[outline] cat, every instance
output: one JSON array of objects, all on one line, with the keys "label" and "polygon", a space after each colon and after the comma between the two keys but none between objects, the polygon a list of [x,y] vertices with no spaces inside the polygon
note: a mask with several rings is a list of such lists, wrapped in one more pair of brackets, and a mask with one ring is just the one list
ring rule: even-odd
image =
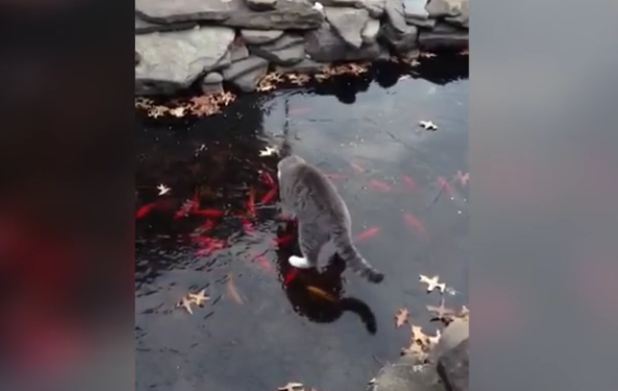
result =
[{"label": "cat", "polygon": [[309,268],[317,266],[318,256],[323,245],[330,241],[334,244],[337,252],[350,268],[363,277],[374,283],[380,283],[385,276],[368,263],[358,251],[352,242],[351,231],[351,219],[347,206],[331,181],[317,168],[309,164],[298,155],[291,155],[284,158],[279,162],[277,175],[279,182],[280,198],[284,212],[289,213],[299,221],[299,244],[303,257],[291,256],[288,261],[293,266],[299,268]]}]

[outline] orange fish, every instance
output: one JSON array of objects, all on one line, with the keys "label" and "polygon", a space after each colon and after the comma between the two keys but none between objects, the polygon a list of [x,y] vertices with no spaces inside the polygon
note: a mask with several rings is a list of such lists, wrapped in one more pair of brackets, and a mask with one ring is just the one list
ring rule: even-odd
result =
[{"label": "orange fish", "polygon": [[284,286],[287,286],[297,278],[300,273],[300,270],[295,268],[293,268],[285,275],[284,282]]},{"label": "orange fish", "polygon": [[203,217],[210,218],[219,218],[223,216],[224,212],[220,210],[216,209],[197,209],[199,210],[195,210],[191,211],[191,214]]},{"label": "orange fish", "polygon": [[201,256],[206,256],[217,250],[224,249],[227,241],[223,240],[204,236],[200,236],[192,239],[197,244],[202,248],[196,251],[196,255]]},{"label": "orange fish", "polygon": [[354,240],[358,242],[358,241],[362,241],[371,238],[375,236],[380,232],[380,228],[376,226],[367,229],[361,232],[355,236]]},{"label": "orange fish", "polygon": [[403,214],[403,216],[404,220],[407,225],[415,230],[418,234],[424,235],[428,234],[425,227],[421,220],[418,219],[414,214],[407,212]]},{"label": "orange fish", "polygon": [[249,192],[249,195],[246,206],[248,216],[252,218],[256,216],[255,199],[255,189],[251,188]]},{"label": "orange fish", "polygon": [[273,240],[274,244],[280,247],[284,247],[294,242],[295,236],[294,234],[289,234],[284,236],[278,237]]},{"label": "orange fish", "polygon": [[264,270],[268,272],[274,272],[273,266],[272,265],[270,261],[264,256],[259,256],[256,260],[259,266]]},{"label": "orange fish", "polygon": [[186,200],[175,214],[174,217],[176,220],[187,217],[191,212],[199,208],[198,202],[193,199],[191,200]]},{"label": "orange fish", "polygon": [[270,191],[263,196],[260,202],[262,203],[260,204],[267,204],[274,200],[276,198],[278,191],[277,187],[273,187]]},{"label": "orange fish", "polygon": [[155,210],[157,206],[157,202],[153,202],[144,205],[139,208],[136,212],[136,219],[141,219],[145,217],[149,214],[154,210]]},{"label": "orange fish", "polygon": [[265,184],[272,187],[273,186],[277,185],[276,184],[273,178],[269,172],[265,171],[261,171],[259,177],[260,181]]},{"label": "orange fish", "polygon": [[309,285],[305,287],[309,293],[324,300],[335,303],[338,300],[333,295],[320,288],[319,288],[315,286]]},{"label": "orange fish", "polygon": [[371,179],[369,183],[369,187],[374,190],[382,192],[388,192],[392,190],[391,186],[387,183],[383,181],[375,179]]},{"label": "orange fish", "polygon": [[402,180],[406,188],[413,191],[414,190],[416,190],[417,186],[413,178],[409,176],[405,175],[402,175]]}]

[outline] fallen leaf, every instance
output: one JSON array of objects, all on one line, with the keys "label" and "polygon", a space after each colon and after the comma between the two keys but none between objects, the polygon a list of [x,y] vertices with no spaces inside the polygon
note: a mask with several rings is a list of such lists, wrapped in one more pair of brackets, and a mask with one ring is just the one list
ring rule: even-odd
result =
[{"label": "fallen leaf", "polygon": [[395,320],[396,328],[400,328],[404,323],[408,322],[409,314],[409,310],[406,308],[400,308],[395,315]]},{"label": "fallen leaf", "polygon": [[275,147],[266,146],[265,149],[264,149],[259,152],[259,156],[262,157],[267,156],[271,156],[278,153],[278,149]]},{"label": "fallen leaf", "polygon": [[296,382],[289,382],[289,383],[282,387],[278,387],[278,391],[304,391],[304,386],[302,383]]},{"label": "fallen leaf", "polygon": [[429,305],[425,306],[427,310],[435,315],[431,320],[439,320],[443,322],[448,324],[452,321],[452,317],[455,315],[455,311],[451,309],[445,307],[445,299],[442,297],[440,307]]},{"label": "fallen leaf", "polygon": [[434,346],[438,344],[440,340],[441,336],[441,332],[440,330],[436,330],[436,332],[435,336],[427,336],[430,346]]},{"label": "fallen leaf", "polygon": [[192,301],[186,297],[183,297],[179,303],[178,304],[179,307],[183,307],[192,315],[193,315],[193,311],[191,307]]},{"label": "fallen leaf", "polygon": [[429,130],[434,131],[438,129],[437,125],[431,121],[426,121],[423,120],[419,121],[419,126],[426,130]]},{"label": "fallen leaf", "polygon": [[411,325],[412,339],[413,344],[415,342],[419,344],[424,347],[428,346],[429,342],[429,336],[428,336],[422,331],[422,327],[421,326]]},{"label": "fallen leaf", "polygon": [[427,285],[427,293],[431,292],[435,289],[438,288],[442,294],[444,292],[446,288],[446,284],[442,283],[439,283],[439,277],[440,276],[436,275],[430,278],[422,274],[418,276],[421,283],[426,283]]},{"label": "fallen leaf", "polygon": [[462,186],[466,186],[468,184],[470,175],[468,171],[464,174],[461,170],[458,170],[456,175],[456,179],[459,181]]},{"label": "fallen leaf", "polygon": [[201,291],[196,294],[190,293],[188,293],[188,297],[191,301],[199,306],[202,306],[204,302],[210,299],[210,297],[206,295],[205,294],[205,289],[202,289]]},{"label": "fallen leaf", "polygon": [[173,116],[179,118],[184,117],[186,113],[186,108],[182,106],[179,106],[179,107],[172,109],[169,110],[169,113]]}]

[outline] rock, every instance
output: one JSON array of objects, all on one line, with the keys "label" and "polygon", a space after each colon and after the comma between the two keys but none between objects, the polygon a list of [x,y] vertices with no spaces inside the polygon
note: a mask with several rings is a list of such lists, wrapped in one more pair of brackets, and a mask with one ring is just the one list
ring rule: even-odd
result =
[{"label": "rock", "polygon": [[419,45],[423,50],[430,51],[460,51],[468,48],[468,31],[466,30],[459,29],[444,23],[437,23],[435,28],[432,30],[424,30],[419,33]]},{"label": "rock", "polygon": [[405,19],[403,3],[399,0],[386,0],[385,7],[385,12],[387,16],[387,23],[391,25],[394,30],[399,33],[405,34],[409,32],[413,27],[407,25]]},{"label": "rock", "polygon": [[363,42],[361,35],[362,31],[369,20],[369,12],[365,9],[346,8],[336,7],[325,7],[325,12],[326,18],[336,31],[347,43],[356,48],[360,48]]},{"label": "rock", "polygon": [[430,365],[417,366],[413,358],[405,356],[392,364],[388,364],[380,370],[369,390],[376,391],[446,391],[440,380],[440,378],[434,368]]},{"label": "rock", "polygon": [[377,58],[381,53],[381,49],[379,43],[364,44],[358,49],[349,46],[331,27],[328,23],[324,23],[320,29],[314,30],[305,34],[305,51],[313,60],[321,62],[350,61],[373,60]]},{"label": "rock", "polygon": [[242,40],[234,40],[230,46],[229,49],[231,60],[233,62],[249,57],[249,51],[247,47]]},{"label": "rock", "polygon": [[277,0],[246,0],[249,7],[253,10],[259,11],[270,10],[275,9],[277,2]]},{"label": "rock", "polygon": [[284,34],[282,37],[273,42],[262,45],[251,45],[249,49],[251,53],[264,58],[278,65],[292,65],[303,60],[305,57],[304,41],[302,36],[295,34]]},{"label": "rock", "polygon": [[136,94],[140,95],[159,94],[171,94],[188,87],[203,73],[225,63],[227,50],[235,35],[234,30],[224,27],[203,27],[190,30],[161,33],[140,34],[135,37],[135,48],[141,58],[135,69]]},{"label": "rock", "polygon": [[418,47],[418,29],[414,26],[408,25],[405,33],[397,31],[393,25],[387,23],[382,26],[381,35],[389,44],[396,53],[401,55],[409,53]]},{"label": "rock", "polygon": [[370,18],[365,26],[361,32],[361,36],[363,43],[375,43],[380,29],[380,21],[372,18]]},{"label": "rock", "polygon": [[452,24],[456,26],[461,27],[468,29],[469,27],[469,0],[464,0],[461,5],[461,13],[456,16],[448,16],[444,18],[445,22]]},{"label": "rock", "polygon": [[469,339],[466,339],[455,347],[444,353],[438,360],[437,370],[448,391],[468,391],[469,375]]},{"label": "rock", "polygon": [[384,13],[385,0],[323,0],[319,2],[325,6],[358,8],[365,9],[369,12],[370,16],[374,18],[379,19]]},{"label": "rock", "polygon": [[284,32],[281,30],[261,30],[241,29],[241,35],[247,44],[257,45],[262,44],[268,43],[274,41],[282,36]]},{"label": "rock", "polygon": [[433,28],[437,20],[430,18],[425,6],[426,4],[426,0],[403,0],[404,12],[404,16],[407,24],[410,24],[418,27]]},{"label": "rock", "polygon": [[277,2],[275,9],[260,11],[251,10],[244,0],[135,0],[136,13],[142,19],[155,23],[170,23],[191,21],[214,22],[224,26],[263,30],[285,30],[289,29],[304,30],[319,28],[324,18],[321,12],[312,8],[312,5],[304,0],[284,0]]},{"label": "rock", "polygon": [[469,319],[456,318],[443,330],[441,340],[431,353],[432,361],[434,361],[447,351],[454,348],[469,337]]},{"label": "rock", "polygon": [[328,63],[322,63],[314,61],[310,59],[305,59],[300,62],[290,66],[276,66],[275,71],[283,74],[295,72],[306,74],[313,74],[321,71]]},{"label": "rock", "polygon": [[233,63],[228,67],[223,70],[223,76],[224,80],[228,81],[244,92],[250,92],[255,91],[256,87],[260,80],[268,72],[268,61],[262,58],[254,56],[249,57]]},{"label": "rock", "polygon": [[160,31],[158,32],[173,31],[187,30],[196,26],[198,24],[195,22],[183,22],[179,23],[163,24],[151,23],[142,19],[136,15],[135,18],[135,34],[145,34]]},{"label": "rock", "polygon": [[201,87],[203,93],[208,95],[209,94],[215,94],[223,92],[223,88],[222,84],[223,80],[223,76],[220,73],[212,72],[206,75],[202,80]]},{"label": "rock", "polygon": [[442,18],[446,21],[459,27],[463,27],[468,28],[469,24],[469,0],[431,0],[425,7],[431,18]]}]

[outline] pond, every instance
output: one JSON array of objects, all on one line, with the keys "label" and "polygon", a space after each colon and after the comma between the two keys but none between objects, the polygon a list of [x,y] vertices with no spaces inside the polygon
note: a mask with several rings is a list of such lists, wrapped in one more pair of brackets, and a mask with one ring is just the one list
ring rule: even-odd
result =
[{"label": "pond", "polygon": [[[425,59],[414,75],[402,75],[394,65],[377,65],[362,79],[341,79],[330,86],[242,96],[218,116],[196,120],[154,121],[143,118],[137,131],[138,167],[136,180],[139,218],[136,224],[136,365],[138,390],[271,391],[293,380],[320,390],[355,391],[363,389],[384,363],[395,361],[410,339],[409,327],[395,328],[394,314],[402,306],[410,310],[412,322],[433,333],[439,324],[432,322],[424,306],[440,304],[438,292],[425,293],[418,274],[437,275],[453,289],[444,295],[448,307],[457,309],[468,302],[467,270],[468,188],[456,173],[467,173],[469,81],[466,56]],[[269,175],[275,178],[278,156],[259,156],[266,146],[286,147],[322,169],[333,181],[350,208],[357,247],[366,258],[386,275],[382,284],[371,284],[345,269],[338,259],[325,260],[322,269],[297,272],[286,263],[290,254],[299,254],[293,225],[280,218]],[[176,305],[187,292],[204,290],[210,298],[203,307],[192,306],[193,315]],[[189,199],[199,202],[200,213],[185,217],[177,210]],[[439,128],[428,132],[417,126],[420,120],[432,120]],[[158,184],[169,186],[170,192],[159,197]],[[316,286],[328,295],[317,295],[306,286]]]}]

